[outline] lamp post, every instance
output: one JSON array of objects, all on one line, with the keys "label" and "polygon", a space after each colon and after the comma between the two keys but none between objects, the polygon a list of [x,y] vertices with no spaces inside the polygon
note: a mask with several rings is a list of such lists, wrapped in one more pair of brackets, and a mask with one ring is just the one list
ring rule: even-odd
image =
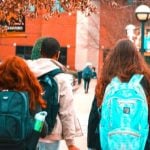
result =
[{"label": "lamp post", "polygon": [[145,22],[148,21],[148,20],[150,16],[150,8],[146,5],[141,5],[137,7],[135,11],[135,13],[137,20],[141,22],[141,50],[140,48],[141,53],[144,53],[145,52],[144,45],[144,36]]}]

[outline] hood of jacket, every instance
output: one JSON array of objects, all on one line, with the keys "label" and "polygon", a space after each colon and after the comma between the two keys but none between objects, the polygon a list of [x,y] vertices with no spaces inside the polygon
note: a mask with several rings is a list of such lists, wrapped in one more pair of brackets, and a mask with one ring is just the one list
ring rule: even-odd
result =
[{"label": "hood of jacket", "polygon": [[[40,58],[36,60],[28,60],[26,61],[28,65],[31,70],[35,75],[37,77],[39,77],[46,73],[58,68],[61,68],[61,64],[60,63],[54,60],[47,58]],[[54,63],[55,62],[57,63]],[[58,63],[58,66],[57,64]]]}]

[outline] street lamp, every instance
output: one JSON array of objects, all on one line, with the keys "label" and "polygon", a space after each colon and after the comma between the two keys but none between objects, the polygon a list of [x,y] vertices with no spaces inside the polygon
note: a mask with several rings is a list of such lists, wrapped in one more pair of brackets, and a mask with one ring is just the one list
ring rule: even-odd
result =
[{"label": "street lamp", "polygon": [[145,22],[148,21],[148,20],[150,16],[150,8],[146,5],[141,5],[137,7],[135,11],[135,13],[137,20],[141,22],[141,50],[140,48],[141,53],[144,53],[145,52],[144,45],[144,34]]}]

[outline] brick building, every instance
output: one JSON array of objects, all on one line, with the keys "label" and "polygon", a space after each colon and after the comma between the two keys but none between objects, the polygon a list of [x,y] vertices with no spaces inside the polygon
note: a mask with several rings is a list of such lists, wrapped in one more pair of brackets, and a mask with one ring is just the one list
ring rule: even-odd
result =
[{"label": "brick building", "polygon": [[79,12],[75,13],[77,14],[73,14],[69,15],[68,13],[61,14],[59,17],[57,16],[52,17],[47,20],[46,20],[42,18],[36,18],[36,19],[26,17],[25,20],[25,32],[13,32],[1,33],[0,38],[0,59],[2,60],[9,55],[19,55],[25,58],[26,59],[30,59],[31,52],[32,48],[33,47],[35,42],[39,37],[43,37],[48,36],[54,37],[59,40],[61,45],[62,51],[61,62],[62,60],[63,64],[68,66],[72,69],[81,70],[86,62],[89,61],[97,68],[98,68],[99,60],[99,29],[100,19],[99,14],[94,14],[88,17],[87,17],[83,14]]}]

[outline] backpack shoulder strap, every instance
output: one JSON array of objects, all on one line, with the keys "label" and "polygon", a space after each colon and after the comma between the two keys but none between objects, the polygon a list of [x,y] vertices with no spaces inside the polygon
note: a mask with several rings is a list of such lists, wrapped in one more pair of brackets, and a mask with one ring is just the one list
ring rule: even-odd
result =
[{"label": "backpack shoulder strap", "polygon": [[117,76],[113,78],[112,77],[111,84],[114,86],[118,85],[118,82],[120,85],[121,81],[120,80]]},{"label": "backpack shoulder strap", "polygon": [[106,94],[111,92],[110,91],[113,87],[113,89],[117,89],[118,87],[121,83],[120,79],[116,76],[117,77],[112,78],[111,82],[108,84],[105,91],[105,95],[108,95]]},{"label": "backpack shoulder strap", "polygon": [[129,84],[131,85],[135,84],[134,85],[140,84],[141,81],[144,76],[143,74],[134,74],[129,81]]},{"label": "backpack shoulder strap", "polygon": [[58,69],[55,69],[47,73],[49,75],[53,77],[58,74],[60,73],[64,73],[60,68],[56,68]]},{"label": "backpack shoulder strap", "polygon": [[[52,81],[50,80],[54,80],[53,77],[58,74],[60,73],[64,73],[63,72],[60,68],[56,68],[58,69],[55,69],[37,78],[40,80],[40,81],[50,83],[48,84],[52,85]],[[52,77],[52,79],[49,78]]]},{"label": "backpack shoulder strap", "polygon": [[118,77],[117,76],[113,78],[112,79],[109,85],[109,86],[114,88],[118,88],[118,86],[122,83]]},{"label": "backpack shoulder strap", "polygon": [[[136,90],[142,93],[143,97],[145,97],[145,101],[146,99],[146,97],[145,92],[142,85],[141,86],[140,82],[144,76],[143,74],[137,74],[133,75],[129,81],[129,86],[135,89],[135,87],[137,87]],[[147,102],[147,101],[146,100],[146,102]]]}]

